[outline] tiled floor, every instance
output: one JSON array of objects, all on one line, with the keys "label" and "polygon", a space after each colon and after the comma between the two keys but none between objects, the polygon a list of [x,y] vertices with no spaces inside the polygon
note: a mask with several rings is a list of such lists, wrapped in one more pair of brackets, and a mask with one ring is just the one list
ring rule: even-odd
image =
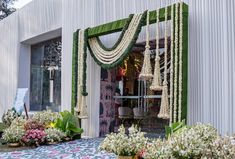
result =
[{"label": "tiled floor", "polygon": [[92,139],[84,139],[67,142],[58,144],[58,145],[45,146],[41,146],[35,149],[23,150],[19,151],[7,152],[0,153],[0,159],[114,159],[117,157],[113,154],[110,154],[98,151],[98,147],[100,143],[101,143],[103,139],[99,138],[94,138]]}]

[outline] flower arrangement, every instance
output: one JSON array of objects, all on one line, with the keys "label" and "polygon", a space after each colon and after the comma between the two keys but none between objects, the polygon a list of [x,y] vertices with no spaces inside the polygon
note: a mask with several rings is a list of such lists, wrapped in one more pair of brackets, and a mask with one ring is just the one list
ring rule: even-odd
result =
[{"label": "flower arrangement", "polygon": [[137,127],[133,125],[133,126],[129,128],[129,135],[125,134],[125,129],[123,125],[119,127],[118,133],[112,133],[108,135],[107,136],[102,143],[99,148],[101,150],[106,150],[104,151],[115,153],[116,155],[123,156],[134,156],[137,154],[141,153],[142,149],[147,143],[148,139],[144,137],[144,133],[137,129]]},{"label": "flower arrangement", "polygon": [[173,156],[176,158],[202,158],[205,154],[205,150],[209,149],[210,148],[210,144],[216,139],[218,135],[216,129],[210,125],[207,125],[198,123],[190,128],[183,128],[172,135],[169,139],[169,147],[171,151]]},{"label": "flower arrangement", "polygon": [[28,130],[36,129],[40,130],[44,130],[45,126],[39,122],[35,120],[30,119],[26,121],[24,125],[25,130],[27,131]]},{"label": "flower arrangement", "polygon": [[145,147],[149,141],[149,139],[144,136],[145,134],[145,133],[140,131],[140,129],[138,129],[137,125],[133,125],[128,129],[129,133],[129,141],[132,145],[134,154],[138,154],[138,155],[143,151],[143,147]]},{"label": "flower arrangement", "polygon": [[43,143],[45,142],[46,135],[44,131],[42,130],[37,129],[33,129],[31,130],[27,130],[25,134],[22,138],[22,141],[27,145],[33,145],[38,146]]},{"label": "flower arrangement", "polygon": [[9,143],[18,143],[22,140],[21,139],[25,133],[25,129],[24,131],[23,127],[15,126],[10,126],[9,128],[5,129],[3,135],[2,134],[2,139]]},{"label": "flower arrangement", "polygon": [[55,128],[49,128],[45,130],[46,136],[46,141],[51,143],[55,142],[59,142],[63,140],[62,139],[66,137],[66,134],[60,130]]},{"label": "flower arrangement", "polygon": [[12,121],[19,116],[15,110],[16,109],[11,108],[13,109],[8,109],[6,113],[3,114],[2,119],[3,123],[7,126],[10,126]]},{"label": "flower arrangement", "polygon": [[48,111],[44,111],[35,113],[33,117],[31,118],[36,121],[37,121],[41,124],[45,125],[46,127],[50,127],[49,126],[51,123],[56,121],[58,117],[59,118],[60,117],[59,113],[55,112],[50,111],[52,110],[46,110]]},{"label": "flower arrangement", "polygon": [[235,158],[235,146],[232,141],[229,137],[223,137],[219,136],[215,128],[210,125],[202,124],[198,123],[190,127],[185,126],[172,133],[167,139],[160,139],[154,140],[149,142],[143,150],[142,155],[145,159],[164,159],[168,158],[173,159],[179,159],[177,158],[186,159],[190,158],[192,159],[209,158],[226,159]]}]

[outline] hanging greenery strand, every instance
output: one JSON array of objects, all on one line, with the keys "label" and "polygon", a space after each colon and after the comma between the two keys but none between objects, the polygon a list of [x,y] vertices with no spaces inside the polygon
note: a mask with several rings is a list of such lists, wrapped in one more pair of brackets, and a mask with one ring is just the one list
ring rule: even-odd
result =
[{"label": "hanging greenery strand", "polygon": [[175,51],[174,55],[175,53],[174,68],[174,122],[176,122],[177,114],[177,89],[178,85],[177,87],[178,81],[178,3],[176,3],[175,12],[175,31],[174,29],[175,33]]},{"label": "hanging greenery strand", "polygon": [[78,93],[77,88],[78,88],[77,86],[77,82],[78,76],[77,78],[78,73],[77,75],[78,63],[78,49],[77,51],[78,47],[78,34],[79,30],[78,29],[75,33],[74,31],[73,38],[73,46],[72,63],[72,90],[71,107],[71,113],[74,114],[74,110],[76,106],[77,102],[77,91]]},{"label": "hanging greenery strand", "polygon": [[170,64],[170,118],[169,122],[171,127],[172,122],[172,118],[173,112],[172,114],[173,108],[173,55],[174,49],[173,51],[174,47],[174,5],[171,5],[171,46],[170,61],[171,59]]},{"label": "hanging greenery strand", "polygon": [[154,73],[152,85],[150,86],[150,90],[158,91],[162,90],[161,74],[160,73],[160,63],[159,48],[159,9],[157,9],[156,12],[156,51],[155,64]]},{"label": "hanging greenery strand", "polygon": [[145,80],[149,80],[153,77],[151,64],[150,57],[151,51],[150,53],[149,37],[149,11],[147,12],[146,31],[146,42],[144,54],[144,59],[143,64],[140,75],[139,76],[140,79]]},{"label": "hanging greenery strand", "polygon": [[180,26],[178,27],[180,27],[179,32],[179,39],[180,37],[179,42],[179,100],[178,102],[179,106],[178,117],[178,121],[181,121],[181,117],[182,109],[181,111],[182,103],[182,48],[183,38],[182,40],[183,36],[183,13],[182,15],[183,9],[183,2],[180,2],[180,15],[179,22]]},{"label": "hanging greenery strand", "polygon": [[158,115],[159,118],[168,119],[169,119],[169,109],[168,96],[167,73],[167,56],[168,52],[167,45],[168,40],[167,39],[167,14],[168,10],[167,12],[167,7],[165,7],[165,34],[164,41],[165,47],[164,45],[165,50],[164,55],[164,78],[162,92],[162,97],[161,102],[160,111]]},{"label": "hanging greenery strand", "polygon": [[129,54],[137,39],[143,25],[147,13],[145,11],[143,14],[139,14],[131,15],[125,27],[124,27],[120,37],[116,44],[111,48],[106,48],[101,42],[98,37],[95,37],[88,39],[88,45],[91,55],[95,60],[97,64],[106,69],[110,69],[116,66],[122,62]]}]

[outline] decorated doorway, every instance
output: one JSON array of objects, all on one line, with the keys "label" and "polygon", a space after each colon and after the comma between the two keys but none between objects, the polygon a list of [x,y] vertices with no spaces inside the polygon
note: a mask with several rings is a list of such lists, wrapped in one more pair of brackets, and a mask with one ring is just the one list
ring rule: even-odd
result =
[{"label": "decorated doorway", "polygon": [[[87,54],[89,53],[98,65],[102,68],[103,76],[100,81],[107,84],[101,84],[101,92],[104,87],[109,93],[101,95],[100,110],[100,126],[103,130],[102,124],[107,126],[110,133],[112,125],[112,131],[115,131],[115,126],[117,122],[116,118],[119,117],[121,123],[129,122],[129,114],[135,120],[129,123],[135,122],[139,125],[150,116],[153,111],[153,115],[151,115],[162,123],[161,129],[166,125],[170,125],[174,122],[180,121],[187,118],[187,65],[188,47],[187,41],[188,32],[187,28],[188,14],[188,6],[182,2],[153,11],[146,11],[142,13],[130,15],[129,18],[120,20],[84,30],[78,30],[74,33],[73,64],[72,97],[72,112],[76,111],[80,119],[89,118],[87,111],[87,102],[86,98],[89,93],[86,88],[87,70]],[[110,34],[121,30],[121,34],[112,48],[106,48],[98,36]],[[149,24],[156,23],[156,34],[154,39],[150,39]],[[141,43],[137,42],[138,36],[141,30],[146,32],[146,41]],[[159,38],[160,23],[163,23],[164,36]],[[156,129],[153,124],[153,119],[147,119],[152,123],[148,125],[149,130]],[[110,116],[109,124],[103,120],[103,115]],[[139,45],[142,50],[135,52]],[[99,135],[103,135],[108,130],[105,130]],[[146,26],[146,30],[142,30],[142,26]],[[131,71],[131,65],[136,69]],[[157,126],[161,125],[156,122]],[[105,107],[111,107],[108,109]]]}]

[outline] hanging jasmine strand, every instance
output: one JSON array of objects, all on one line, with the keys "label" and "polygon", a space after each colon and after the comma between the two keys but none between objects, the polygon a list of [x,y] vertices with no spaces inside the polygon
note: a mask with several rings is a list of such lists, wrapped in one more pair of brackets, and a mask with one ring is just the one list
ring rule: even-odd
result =
[{"label": "hanging jasmine strand", "polygon": [[77,87],[77,112],[79,113],[81,112],[81,108],[82,94],[80,93],[82,89],[82,82],[83,66],[83,55],[82,51],[83,53],[82,49],[83,49],[82,41],[84,41],[84,37],[83,39],[84,35],[83,34],[84,32],[80,30],[78,34],[78,70],[77,68],[78,72]]},{"label": "hanging jasmine strand", "polygon": [[158,91],[162,90],[161,78],[160,69],[160,63],[159,48],[159,9],[157,9],[156,12],[156,51],[155,64],[154,73],[152,85],[150,86],[150,90]]},{"label": "hanging jasmine strand", "polygon": [[167,73],[167,41],[168,43],[167,36],[167,23],[168,25],[167,18],[167,7],[165,7],[165,38],[164,36],[165,42],[164,40],[165,47],[164,45],[165,50],[164,57],[164,78],[162,91],[162,95],[160,111],[158,115],[159,118],[168,119],[169,119],[169,109],[168,96]]},{"label": "hanging jasmine strand", "polygon": [[177,112],[177,92],[178,76],[178,3],[176,3],[175,12],[175,31],[174,29],[175,33],[175,53],[174,68],[174,122],[176,122],[177,118],[176,120]]},{"label": "hanging jasmine strand", "polygon": [[173,108],[173,66],[174,68],[173,63],[173,55],[174,49],[173,51],[174,47],[174,5],[171,5],[171,46],[170,61],[171,59],[170,64],[170,120],[169,122],[171,126],[172,122],[172,118],[173,112],[172,114]]},{"label": "hanging jasmine strand", "polygon": [[183,40],[182,42],[183,38],[182,40],[183,36],[182,38],[183,34],[183,16],[182,12],[183,8],[183,2],[180,2],[180,10],[179,25],[180,23],[179,30],[179,39],[180,37],[179,42],[179,97],[178,102],[179,106],[178,115],[178,121],[181,121],[181,117],[182,109],[181,111],[182,105],[182,44]]},{"label": "hanging jasmine strand", "polygon": [[150,59],[150,55],[151,51],[150,53],[149,37],[149,10],[147,13],[147,19],[146,24],[147,22],[146,29],[146,44],[144,54],[144,60],[141,72],[139,76],[140,79],[144,80],[148,80],[152,78],[153,77],[151,63]]},{"label": "hanging jasmine strand", "polygon": [[85,67],[84,63],[86,59],[86,51],[87,47],[85,45],[85,40],[86,42],[85,35],[85,30],[80,30],[78,36],[78,78],[77,101],[77,111],[79,114],[79,118],[88,118],[87,108],[86,101],[86,96],[84,94],[84,87],[87,87],[85,86],[84,85],[84,78],[85,80],[84,72],[84,68],[86,68],[86,65]]}]

